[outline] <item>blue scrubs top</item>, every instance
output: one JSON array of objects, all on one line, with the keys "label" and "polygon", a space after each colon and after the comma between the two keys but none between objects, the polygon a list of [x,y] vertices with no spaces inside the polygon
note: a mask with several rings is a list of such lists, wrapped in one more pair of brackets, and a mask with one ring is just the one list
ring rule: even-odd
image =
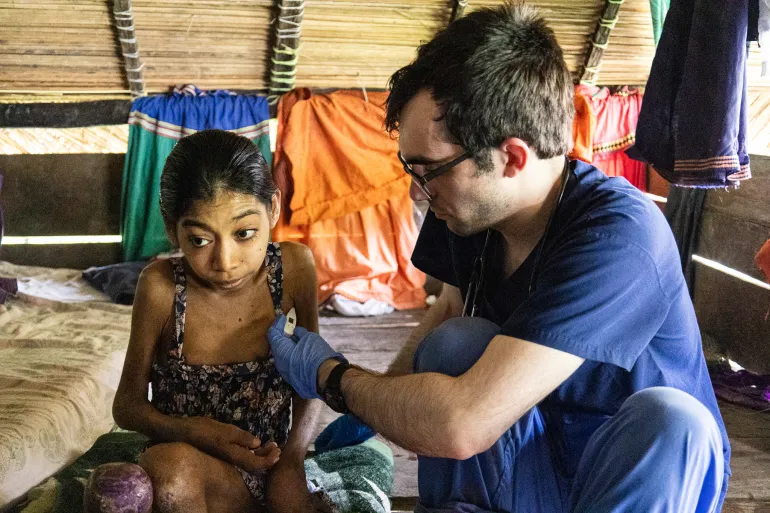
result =
[{"label": "blue scrubs top", "polygon": [[[681,389],[698,399],[711,411],[722,433],[725,456],[725,488],[729,474],[730,445],[707,370],[695,311],[683,277],[679,254],[669,225],[657,206],[623,178],[609,178],[592,165],[573,160],[568,185],[543,246],[532,292],[528,291],[536,258],[536,249],[510,277],[503,276],[502,235],[492,230],[486,257],[484,281],[477,314],[501,326],[502,334],[551,347],[586,359],[578,370],[538,405],[546,421],[549,438],[557,453],[555,464],[565,478],[573,476],[588,439],[603,422],[616,413],[624,401],[634,392],[657,385]],[[411,259],[416,267],[444,282],[459,288],[465,299],[474,262],[481,253],[487,232],[463,238],[449,231],[445,223],[428,212]]]}]

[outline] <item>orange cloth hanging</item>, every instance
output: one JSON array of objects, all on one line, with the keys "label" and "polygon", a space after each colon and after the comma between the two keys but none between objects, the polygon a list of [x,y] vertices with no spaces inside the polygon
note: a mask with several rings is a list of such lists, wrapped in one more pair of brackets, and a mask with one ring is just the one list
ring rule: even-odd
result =
[{"label": "orange cloth hanging", "polygon": [[360,92],[340,91],[326,95],[311,95],[308,90],[297,90],[284,96],[279,103],[277,115],[279,121],[274,176],[284,194],[282,214],[272,234],[274,240],[295,240],[308,245],[315,256],[319,285],[319,301],[324,301],[334,292],[362,303],[371,298],[387,302],[399,309],[424,307],[424,275],[411,264],[410,258],[418,233],[413,216],[413,205],[408,195],[409,179],[404,173],[396,156],[397,144],[384,129],[384,103],[387,93],[369,93],[367,102]]},{"label": "orange cloth hanging", "polygon": [[408,191],[410,182],[396,156],[398,142],[384,130],[385,102],[388,92],[369,93],[367,102],[359,91],[338,91],[327,95],[317,95],[296,103],[288,114],[283,134],[283,153],[291,165],[294,190],[291,199],[291,216],[289,222],[293,225],[306,225],[320,220],[335,219],[379,203]]},{"label": "orange cloth hanging", "polygon": [[290,217],[290,202],[293,192],[293,183],[289,162],[283,157],[283,133],[289,113],[294,105],[298,102],[310,98],[312,94],[309,88],[299,88],[283,95],[280,99],[277,107],[276,116],[278,120],[276,136],[276,148],[273,154],[273,175],[275,183],[282,192],[280,216],[277,224],[271,234],[273,240],[278,241],[291,240],[301,242],[307,239],[307,226],[290,226],[288,221]]},{"label": "orange cloth hanging", "polygon": [[309,246],[315,257],[319,283],[319,302],[336,293],[359,302],[375,299],[389,303],[398,309],[418,308],[425,306],[425,275],[413,266],[410,259],[418,233],[413,216],[413,204],[408,195],[402,195],[338,219],[321,221],[309,225],[308,237],[303,242]]},{"label": "orange cloth hanging", "polygon": [[574,98],[575,112],[575,116],[573,122],[573,147],[568,156],[572,159],[579,159],[591,164],[593,158],[593,140],[596,124],[596,118],[591,108],[590,100],[576,90]]},{"label": "orange cloth hanging", "polygon": [[764,244],[755,257],[755,261],[757,265],[763,272],[765,276],[766,281],[770,284],[770,240],[769,238],[765,244]]}]

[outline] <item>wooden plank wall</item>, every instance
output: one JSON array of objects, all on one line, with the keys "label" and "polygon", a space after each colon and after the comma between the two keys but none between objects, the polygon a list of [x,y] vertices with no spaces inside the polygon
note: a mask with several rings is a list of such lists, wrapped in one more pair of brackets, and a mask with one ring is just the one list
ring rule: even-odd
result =
[{"label": "wooden plank wall", "polygon": [[[695,262],[694,302],[702,332],[713,337],[729,357],[748,369],[763,373],[770,373],[770,291],[740,280]],[[695,254],[716,261],[762,281],[764,277],[754,262],[754,256],[770,235],[770,156],[751,156],[753,178],[742,184],[738,190],[710,190],[705,198],[697,246]]]},{"label": "wooden plank wall", "polygon": [[[120,205],[121,183],[124,154],[58,154],[54,155],[0,155],[0,174],[4,176],[0,199],[5,217],[4,236],[87,235],[114,235],[120,232]],[[47,245],[3,245],[0,249],[0,258],[17,264],[80,268],[118,262],[120,258],[120,243],[110,244]]]}]

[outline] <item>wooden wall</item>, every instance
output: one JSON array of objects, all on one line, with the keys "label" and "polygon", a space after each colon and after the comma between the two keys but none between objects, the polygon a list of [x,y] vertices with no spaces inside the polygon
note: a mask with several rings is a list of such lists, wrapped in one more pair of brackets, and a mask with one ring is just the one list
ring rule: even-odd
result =
[{"label": "wooden wall", "polygon": [[[763,373],[770,373],[770,291],[735,278],[695,262],[694,303],[702,331],[715,339],[729,357],[748,369]],[[698,241],[695,254],[716,261],[762,281],[764,277],[754,262],[754,256],[770,235],[770,156],[751,156],[753,178],[742,184],[738,190],[710,190],[705,197]]]},{"label": "wooden wall", "polygon": [[[114,235],[120,233],[120,202],[122,170],[125,154],[54,154],[48,155],[0,155],[0,172],[4,177],[0,198],[5,217],[5,236],[84,235]],[[120,258],[120,244],[46,245],[3,245],[0,249],[0,258],[17,264],[80,268],[118,262]]]},{"label": "wooden wall", "polygon": [[[121,180],[124,154],[61,154],[57,155],[0,155],[0,172],[5,176],[0,198],[5,214],[5,236],[73,235],[106,235],[119,233]],[[694,302],[702,330],[719,344],[733,360],[748,368],[759,372],[770,373],[770,292],[696,263]],[[763,276],[753,261],[754,255],[770,235],[770,157],[752,156],[753,178],[734,191],[715,190],[707,192],[696,253],[762,280]],[[106,244],[1,246],[0,259],[20,264],[79,268],[120,262],[120,244]]]}]

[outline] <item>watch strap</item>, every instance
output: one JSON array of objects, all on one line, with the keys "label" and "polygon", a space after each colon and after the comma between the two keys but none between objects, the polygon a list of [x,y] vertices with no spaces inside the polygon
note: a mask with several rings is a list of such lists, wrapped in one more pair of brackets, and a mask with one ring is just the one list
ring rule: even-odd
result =
[{"label": "watch strap", "polygon": [[348,413],[347,407],[341,388],[341,380],[344,373],[355,367],[346,362],[343,362],[333,368],[326,381],[326,387],[324,391],[323,397],[327,399],[326,402],[334,409],[340,413]]}]

